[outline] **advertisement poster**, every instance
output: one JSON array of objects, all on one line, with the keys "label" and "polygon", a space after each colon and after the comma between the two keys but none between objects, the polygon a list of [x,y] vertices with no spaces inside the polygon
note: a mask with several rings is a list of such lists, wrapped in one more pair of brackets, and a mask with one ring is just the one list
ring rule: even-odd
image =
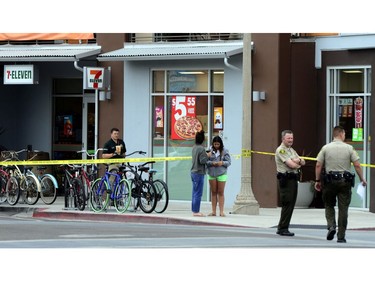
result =
[{"label": "advertisement poster", "polygon": [[353,116],[353,102],[352,98],[340,98],[338,102],[339,106],[339,117],[348,118],[354,117]]},{"label": "advertisement poster", "polygon": [[73,134],[73,125],[72,116],[70,115],[66,115],[68,116],[64,116],[64,126],[63,133],[64,137],[71,137]]},{"label": "advertisement poster", "polygon": [[214,122],[214,129],[223,129],[223,108],[221,107],[214,107],[214,116],[213,114]]},{"label": "advertisement poster", "polygon": [[161,106],[156,106],[155,109],[155,125],[157,128],[161,128],[164,127],[163,120],[163,107]]},{"label": "advertisement poster", "polygon": [[363,141],[363,128],[352,128],[352,141]]},{"label": "advertisement poster", "polygon": [[361,97],[357,97],[354,102],[355,108],[355,128],[363,128],[363,124],[362,120],[363,116],[363,100]]},{"label": "advertisement poster", "polygon": [[195,133],[194,128],[190,128],[190,126],[194,126],[194,122],[195,124],[200,121],[194,117],[196,117],[196,97],[192,96],[172,96],[171,123],[171,139],[175,140],[190,139],[195,139]]}]

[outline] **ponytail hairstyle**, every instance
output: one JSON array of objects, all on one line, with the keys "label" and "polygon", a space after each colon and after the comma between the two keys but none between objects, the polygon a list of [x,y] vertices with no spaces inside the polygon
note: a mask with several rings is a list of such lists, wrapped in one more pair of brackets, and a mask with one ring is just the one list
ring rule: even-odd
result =
[{"label": "ponytail hairstyle", "polygon": [[195,136],[195,144],[199,145],[203,144],[203,143],[205,139],[205,134],[204,130],[200,130],[202,131],[197,132]]}]

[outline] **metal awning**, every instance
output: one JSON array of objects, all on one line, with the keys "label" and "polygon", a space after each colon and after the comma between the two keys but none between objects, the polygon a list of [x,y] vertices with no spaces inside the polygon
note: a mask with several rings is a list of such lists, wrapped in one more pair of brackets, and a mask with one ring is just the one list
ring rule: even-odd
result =
[{"label": "metal awning", "polygon": [[69,61],[76,61],[87,57],[94,56],[98,55],[101,51],[101,47],[96,45],[77,45],[65,44],[63,45],[24,45],[20,46],[8,45],[0,45],[0,61],[11,62],[19,62],[17,61],[28,62],[42,61],[46,62]]},{"label": "metal awning", "polygon": [[98,61],[135,61],[158,60],[195,59],[199,59],[226,58],[243,52],[243,41],[236,41],[234,42],[230,41],[228,42],[221,42],[219,43],[215,42],[193,43],[190,42],[186,43],[150,43],[146,44],[134,43],[135,44],[125,43],[124,48],[98,55]]}]

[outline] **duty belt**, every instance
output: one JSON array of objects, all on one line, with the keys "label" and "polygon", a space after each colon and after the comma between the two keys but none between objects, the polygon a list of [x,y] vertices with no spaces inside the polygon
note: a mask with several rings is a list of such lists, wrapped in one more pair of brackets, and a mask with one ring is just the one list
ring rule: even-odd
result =
[{"label": "duty belt", "polygon": [[328,173],[329,177],[330,175],[331,180],[340,180],[344,178],[344,172],[335,171],[331,171],[329,172]]},{"label": "duty belt", "polygon": [[325,174],[324,178],[326,183],[332,182],[343,181],[350,182],[352,187],[354,186],[354,182],[355,174],[352,173],[347,171],[342,172],[340,171],[331,171],[326,174]]},{"label": "duty belt", "polygon": [[283,173],[279,172],[277,174],[277,179],[294,179],[298,180],[299,178],[299,173],[287,172]]}]

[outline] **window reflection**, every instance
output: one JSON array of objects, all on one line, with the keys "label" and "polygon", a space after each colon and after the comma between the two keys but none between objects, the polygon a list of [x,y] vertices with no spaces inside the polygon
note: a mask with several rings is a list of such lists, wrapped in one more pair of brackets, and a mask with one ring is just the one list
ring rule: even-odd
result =
[{"label": "window reflection", "polygon": [[175,70],[167,72],[167,80],[168,78],[167,84],[168,86],[167,91],[170,93],[208,93],[208,72],[201,70]]}]

